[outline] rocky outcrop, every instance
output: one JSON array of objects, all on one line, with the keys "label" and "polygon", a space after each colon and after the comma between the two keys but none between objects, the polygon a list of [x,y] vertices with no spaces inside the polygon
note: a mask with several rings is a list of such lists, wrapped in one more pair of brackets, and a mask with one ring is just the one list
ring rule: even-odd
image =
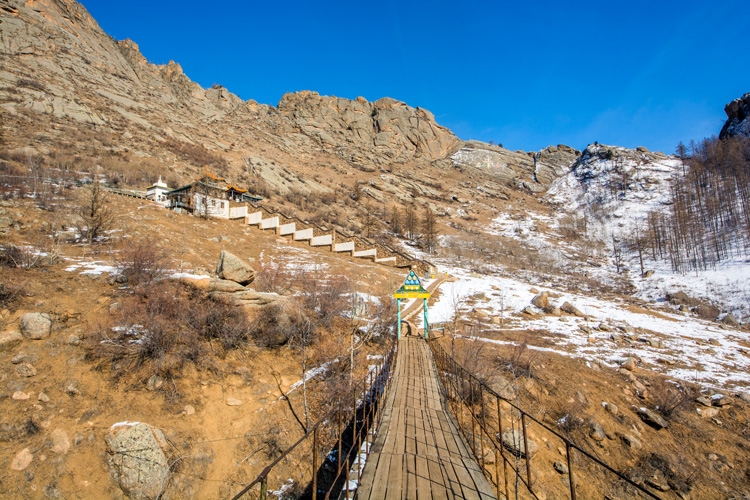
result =
[{"label": "rocky outcrop", "polygon": [[167,482],[169,474],[169,466],[164,451],[167,447],[167,443],[162,431],[144,423],[132,422],[122,422],[112,426],[106,437],[108,460],[111,475],[115,482],[125,494],[132,498],[155,499],[161,494]]},{"label": "rocky outcrop", "polygon": [[282,116],[289,118],[303,133],[324,146],[341,148],[340,154],[355,164],[375,163],[380,164],[403,163],[417,159],[434,160],[445,156],[458,145],[459,141],[451,131],[437,124],[432,113],[422,108],[414,108],[402,102],[389,98],[383,98],[371,103],[361,97],[354,100],[320,95],[316,92],[304,91],[284,95],[277,106]]},{"label": "rocky outcrop", "polygon": [[534,156],[535,168],[535,180],[540,184],[547,187],[555,180],[569,172],[579,156],[582,153],[566,145],[560,144],[556,146],[549,146],[543,149]]},{"label": "rocky outcrop", "polygon": [[229,252],[222,250],[217,264],[216,273],[220,279],[234,282],[244,286],[248,285],[254,281],[255,277],[255,271],[250,265],[238,257]]},{"label": "rocky outcrop", "polygon": [[739,136],[750,137],[750,92],[749,92],[727,104],[724,109],[727,116],[727,120],[721,130],[719,137],[722,139],[729,137]]}]

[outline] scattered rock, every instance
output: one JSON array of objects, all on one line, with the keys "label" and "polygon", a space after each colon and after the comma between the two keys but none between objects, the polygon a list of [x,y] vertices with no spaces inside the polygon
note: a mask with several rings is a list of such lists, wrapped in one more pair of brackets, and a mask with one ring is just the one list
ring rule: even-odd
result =
[{"label": "scattered rock", "polygon": [[27,363],[24,363],[17,365],[15,369],[17,374],[22,377],[32,377],[36,375],[37,371],[31,364]]},{"label": "scattered rock", "polygon": [[707,407],[711,407],[712,403],[710,399],[704,396],[699,396],[694,400],[698,403],[702,405]]},{"label": "scattered rock", "polygon": [[72,384],[70,384],[65,388],[65,392],[69,395],[74,397],[80,395],[80,390]]},{"label": "scattered rock", "polygon": [[229,406],[240,406],[243,404],[241,400],[236,399],[232,398],[227,398],[226,403]]},{"label": "scattered rock", "polygon": [[738,394],[739,399],[740,399],[746,403],[750,404],[750,394],[742,392]]},{"label": "scattered rock", "polygon": [[522,313],[531,316],[536,316],[536,312],[534,310],[531,306],[526,306],[522,311]]},{"label": "scattered rock", "polygon": [[7,332],[0,333],[0,351],[6,348],[11,347],[19,343],[24,339],[23,335],[18,331],[9,331]]},{"label": "scattered rock", "polygon": [[585,317],[585,314],[584,314],[578,309],[574,306],[568,302],[566,300],[560,308],[562,311],[568,314],[579,317]]},{"label": "scattered rock", "polygon": [[699,300],[691,298],[683,291],[676,292],[666,293],[666,298],[671,304],[676,305],[684,304],[690,306],[695,306],[701,303]]},{"label": "scattered rock", "polygon": [[30,395],[22,391],[15,391],[12,396],[12,399],[17,400],[28,400],[30,397]]},{"label": "scattered rock", "polygon": [[549,313],[550,314],[553,316],[560,317],[562,314],[562,312],[560,308],[558,307],[552,307]]},{"label": "scattered rock", "polygon": [[183,415],[188,416],[192,415],[196,412],[195,411],[194,407],[190,405],[186,405],[183,410],[182,413]]},{"label": "scattered rock", "polygon": [[255,272],[251,266],[238,257],[222,249],[220,254],[219,261],[216,269],[216,273],[221,279],[233,281],[242,285],[248,285],[254,281],[255,277]]},{"label": "scattered rock", "polygon": [[[520,430],[512,429],[508,429],[502,433],[502,442],[504,447],[514,455],[521,458],[526,458],[526,449],[524,443],[523,434]],[[527,437],[528,447],[528,454],[531,459],[538,451],[538,447],[537,443]]]},{"label": "scattered rock", "polygon": [[657,339],[649,339],[646,341],[649,346],[655,348],[664,348],[664,345],[662,341]]},{"label": "scattered rock", "polygon": [[720,409],[711,407],[709,408],[696,408],[697,413],[703,418],[706,419],[714,418],[715,417],[720,413]]},{"label": "scattered rock", "polygon": [[606,435],[602,427],[599,423],[594,421],[591,425],[589,433],[589,437],[593,439],[598,442],[604,441]]},{"label": "scattered rock", "polygon": [[166,440],[161,430],[154,428],[147,424],[134,422],[124,422],[113,425],[105,438],[109,457],[108,461],[112,477],[125,494],[132,498],[155,499],[161,494],[169,474],[169,466],[163,450],[166,446]]},{"label": "scattered rock", "polygon": [[56,429],[51,432],[52,448],[52,452],[59,454],[67,454],[71,446],[67,433],[61,429]]},{"label": "scattered rock", "polygon": [[158,375],[152,375],[147,382],[147,390],[152,391],[160,389],[163,385],[164,379]]},{"label": "scattered rock", "polygon": [[560,474],[568,474],[568,466],[563,463],[559,461],[555,461],[553,465],[555,471],[556,471]]},{"label": "scattered rock", "polygon": [[715,394],[711,396],[711,401],[713,406],[721,407],[726,406],[731,406],[731,399],[723,394]]},{"label": "scattered rock", "polygon": [[651,410],[643,407],[639,408],[634,408],[639,417],[647,424],[653,427],[658,430],[667,427],[667,422],[660,416]]},{"label": "scattered rock", "polygon": [[606,411],[611,414],[616,416],[619,412],[619,408],[614,403],[604,402],[602,404]]},{"label": "scattered rock", "polygon": [[591,335],[592,331],[592,329],[586,325],[582,324],[580,326],[579,324],[579,329],[584,333],[588,335]]},{"label": "scattered rock", "polygon": [[50,398],[43,392],[40,392],[37,399],[39,400],[37,401],[46,402],[44,403],[50,402]]},{"label": "scattered rock", "polygon": [[613,331],[611,329],[608,325],[604,323],[600,323],[597,328],[601,331],[605,332],[609,332]]},{"label": "scattered rock", "polygon": [[544,291],[535,296],[530,303],[541,310],[549,310],[551,306],[549,300],[549,293],[546,291]]},{"label": "scattered rock", "polygon": [[68,338],[67,341],[68,345],[72,345],[75,346],[80,345],[82,341],[81,337],[75,334],[71,334]]},{"label": "scattered rock", "polygon": [[49,337],[51,331],[52,321],[49,315],[45,313],[27,313],[22,316],[20,320],[20,330],[22,335],[27,338],[35,340],[39,340]]},{"label": "scattered rock", "polygon": [[730,326],[737,327],[741,326],[740,322],[730,313],[724,316],[720,321],[722,323]]},{"label": "scattered rock", "polygon": [[31,463],[33,459],[33,456],[29,448],[25,448],[17,454],[12,460],[10,468],[17,471],[22,471],[28,467]]},{"label": "scattered rock", "polygon": [[653,476],[649,477],[645,480],[646,484],[659,491],[665,492],[671,489],[665,476],[661,471],[656,471]]},{"label": "scattered rock", "polygon": [[640,441],[634,437],[630,435],[625,434],[620,436],[624,444],[629,447],[634,449],[638,449],[642,448],[642,445]]},{"label": "scattered rock", "polygon": [[621,366],[621,368],[630,371],[634,371],[636,367],[636,362],[635,358],[631,357],[626,357]]}]

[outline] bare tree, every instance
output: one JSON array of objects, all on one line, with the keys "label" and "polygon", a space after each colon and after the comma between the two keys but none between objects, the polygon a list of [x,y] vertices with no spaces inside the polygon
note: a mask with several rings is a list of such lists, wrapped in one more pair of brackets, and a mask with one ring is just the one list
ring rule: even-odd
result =
[{"label": "bare tree", "polygon": [[111,230],[115,224],[116,220],[115,212],[111,207],[106,193],[98,182],[94,181],[85,191],[81,197],[77,215],[78,219],[78,226],[81,234],[90,244],[95,242],[107,231]]},{"label": "bare tree", "polygon": [[402,214],[400,209],[396,206],[392,209],[391,226],[392,231],[395,235],[400,236],[403,230],[402,225]]},{"label": "bare tree", "polygon": [[369,238],[374,230],[376,223],[376,217],[373,211],[372,205],[368,202],[365,206],[363,215],[362,220],[362,233],[364,237]]},{"label": "bare tree", "polygon": [[620,243],[616,237],[612,234],[613,256],[613,260],[615,264],[616,268],[616,272],[619,273],[621,269],[622,263],[622,247]]},{"label": "bare tree", "polygon": [[438,231],[436,217],[433,211],[427,206],[422,222],[422,227],[425,246],[426,251],[431,254],[435,253],[437,242]]},{"label": "bare tree", "polygon": [[417,215],[413,205],[407,205],[404,211],[404,227],[406,232],[406,236],[410,239],[413,239],[416,233],[418,222]]}]

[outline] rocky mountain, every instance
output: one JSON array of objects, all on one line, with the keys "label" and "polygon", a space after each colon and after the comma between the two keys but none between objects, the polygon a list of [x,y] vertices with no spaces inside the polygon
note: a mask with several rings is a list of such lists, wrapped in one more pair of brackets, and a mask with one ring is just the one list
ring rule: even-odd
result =
[{"label": "rocky mountain", "polygon": [[0,73],[0,92],[6,147],[26,154],[75,158],[95,157],[94,162],[104,166],[103,157],[147,165],[151,175],[168,174],[182,183],[207,165],[223,176],[249,185],[261,180],[275,193],[341,191],[342,172],[350,175],[353,182],[367,184],[374,200],[397,200],[423,195],[441,198],[424,178],[451,180],[454,194],[469,197],[480,183],[470,178],[478,176],[490,183],[486,189],[496,190],[492,183],[523,188],[528,192],[543,192],[555,178],[567,171],[576,153],[565,146],[552,147],[533,155],[477,142],[464,142],[438,123],[431,112],[386,97],[370,103],[361,96],[353,100],[303,91],[284,95],[276,107],[244,100],[218,84],[207,90],[189,79],[175,61],[162,66],[149,63],[132,40],[116,41],[104,32],[81,4],[71,0],[0,0],[0,47],[3,63]]},{"label": "rocky mountain", "polygon": [[727,116],[727,120],[722,128],[720,135],[720,139],[741,135],[746,137],[750,137],[750,93],[743,94],[743,96],[732,101],[725,106],[725,112]]}]

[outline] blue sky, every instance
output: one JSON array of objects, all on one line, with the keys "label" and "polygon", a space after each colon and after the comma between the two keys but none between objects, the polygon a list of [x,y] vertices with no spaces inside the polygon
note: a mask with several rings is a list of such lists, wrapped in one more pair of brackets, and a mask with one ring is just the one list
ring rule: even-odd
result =
[{"label": "blue sky", "polygon": [[610,2],[490,1],[464,2],[392,0],[365,3],[346,1],[205,1],[82,0],[104,30],[117,39],[129,38],[138,43],[144,56],[153,63],[179,62],[188,76],[205,87],[220,83],[242,98],[275,105],[285,92],[306,90],[353,99],[361,95],[371,101],[387,96],[431,110],[439,123],[452,129],[462,139],[494,140],[511,149],[535,150],[560,142],[580,149],[593,142],[674,152],[677,142],[718,134],[725,118],[722,106],[750,90],[746,0],[694,1],[614,1]]}]

